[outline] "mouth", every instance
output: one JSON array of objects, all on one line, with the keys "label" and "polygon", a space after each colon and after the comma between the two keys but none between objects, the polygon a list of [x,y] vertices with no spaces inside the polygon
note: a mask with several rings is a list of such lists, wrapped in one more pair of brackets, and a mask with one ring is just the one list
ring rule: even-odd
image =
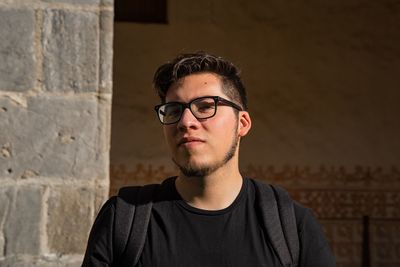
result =
[{"label": "mouth", "polygon": [[178,143],[178,147],[184,145],[184,146],[200,144],[206,142],[203,139],[195,137],[185,137],[181,139],[180,139]]}]

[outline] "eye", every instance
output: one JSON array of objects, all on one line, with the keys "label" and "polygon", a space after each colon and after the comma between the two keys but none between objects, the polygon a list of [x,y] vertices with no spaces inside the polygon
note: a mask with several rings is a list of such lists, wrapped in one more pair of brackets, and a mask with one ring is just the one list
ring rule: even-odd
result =
[{"label": "eye", "polygon": [[163,113],[160,113],[166,117],[175,117],[180,115],[180,106],[175,104],[170,104],[172,105],[166,105],[164,108]]},{"label": "eye", "polygon": [[195,106],[197,112],[204,113],[208,113],[215,110],[215,104],[213,99],[209,100],[210,99],[205,99],[197,102],[196,102],[194,106]]}]

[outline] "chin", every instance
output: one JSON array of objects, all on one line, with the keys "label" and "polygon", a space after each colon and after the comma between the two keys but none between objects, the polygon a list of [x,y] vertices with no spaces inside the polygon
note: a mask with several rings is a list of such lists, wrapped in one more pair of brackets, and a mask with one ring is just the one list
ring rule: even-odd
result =
[{"label": "chin", "polygon": [[182,167],[192,169],[198,169],[207,168],[211,165],[213,165],[206,161],[195,160],[191,159],[193,160],[181,161],[176,162],[174,163],[178,165],[178,167]]},{"label": "chin", "polygon": [[182,154],[178,153],[172,160],[177,165],[180,170],[185,176],[198,177],[203,177],[212,173],[224,166],[236,155],[238,143],[238,137],[232,143],[231,147],[227,150],[225,154],[222,158],[214,157],[210,157],[211,154],[204,153]]},{"label": "chin", "polygon": [[190,177],[203,177],[211,173],[215,170],[214,166],[215,165],[208,162],[197,160],[192,159],[181,161],[180,161],[173,159],[173,161],[184,175]]}]

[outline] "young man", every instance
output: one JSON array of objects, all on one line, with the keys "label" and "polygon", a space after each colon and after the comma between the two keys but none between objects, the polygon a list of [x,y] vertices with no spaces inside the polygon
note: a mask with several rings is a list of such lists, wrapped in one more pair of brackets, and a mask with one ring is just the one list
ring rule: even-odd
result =
[{"label": "young man", "polygon": [[[276,233],[265,231],[256,188],[256,183],[251,179],[243,177],[239,171],[238,161],[240,141],[251,129],[251,119],[247,109],[246,92],[240,78],[238,69],[231,63],[221,58],[204,53],[180,55],[172,61],[159,67],[154,78],[154,86],[161,100],[161,104],[155,107],[159,119],[163,126],[164,135],[170,151],[172,160],[180,169],[178,176],[166,179],[154,192],[152,209],[144,243],[137,266],[146,267],[153,266],[173,267],[186,266],[283,266],[275,246],[271,240]],[[299,255],[298,266],[305,267],[319,266],[324,267],[335,266],[335,261],[321,229],[311,211],[294,202],[295,224],[297,228],[295,232],[299,242]],[[116,211],[115,201],[108,201],[97,218],[92,230],[83,266],[115,266],[119,260],[115,254],[115,224],[114,219]]]}]

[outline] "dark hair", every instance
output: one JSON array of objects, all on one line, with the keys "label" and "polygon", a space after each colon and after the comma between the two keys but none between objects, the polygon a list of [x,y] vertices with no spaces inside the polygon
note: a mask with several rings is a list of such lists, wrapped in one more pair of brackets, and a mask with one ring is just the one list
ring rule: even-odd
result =
[{"label": "dark hair", "polygon": [[175,59],[160,66],[155,73],[153,81],[153,85],[163,103],[165,103],[165,97],[170,86],[182,78],[195,73],[208,72],[216,74],[221,78],[223,92],[233,100],[241,104],[244,110],[247,110],[247,100],[246,91],[240,77],[240,70],[232,63],[222,58],[202,52],[195,52],[197,53],[184,54],[178,55]]}]

